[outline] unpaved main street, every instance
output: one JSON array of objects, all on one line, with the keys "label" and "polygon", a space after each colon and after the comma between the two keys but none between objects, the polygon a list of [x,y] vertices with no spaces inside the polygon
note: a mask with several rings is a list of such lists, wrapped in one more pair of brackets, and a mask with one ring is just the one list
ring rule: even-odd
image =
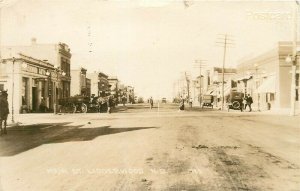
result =
[{"label": "unpaved main street", "polygon": [[20,126],[9,128],[7,136],[0,137],[0,154],[1,158],[0,169],[1,176],[0,190],[37,190],[147,190],[279,190],[300,190],[300,118],[259,113],[240,112],[232,111],[228,113],[207,109],[195,109],[179,112],[175,105],[166,105],[151,110],[144,105],[139,105],[121,109],[118,113],[106,114],[67,114],[63,115],[43,114],[31,114],[19,116]]}]

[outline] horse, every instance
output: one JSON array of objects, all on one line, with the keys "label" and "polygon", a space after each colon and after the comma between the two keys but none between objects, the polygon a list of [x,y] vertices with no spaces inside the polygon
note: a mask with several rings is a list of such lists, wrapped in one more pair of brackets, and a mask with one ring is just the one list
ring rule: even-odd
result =
[{"label": "horse", "polygon": [[[0,95],[0,131],[1,129],[0,135],[5,134],[7,134],[7,128],[6,130],[7,123],[7,119],[9,112],[7,97],[7,93],[5,92],[1,92]],[[4,128],[2,128],[2,124],[4,124]]]}]

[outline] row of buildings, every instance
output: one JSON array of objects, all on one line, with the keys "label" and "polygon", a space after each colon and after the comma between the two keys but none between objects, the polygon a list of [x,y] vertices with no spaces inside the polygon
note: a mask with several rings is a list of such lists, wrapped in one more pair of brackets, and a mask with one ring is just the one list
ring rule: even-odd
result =
[{"label": "row of buildings", "polygon": [[[252,95],[254,101],[253,106],[256,110],[283,109],[287,109],[291,108],[291,94],[292,74],[291,76],[292,63],[288,63],[285,59],[293,54],[293,47],[291,42],[279,42],[276,47],[259,55],[246,58],[240,60],[236,68],[224,68],[224,97],[229,95],[231,91],[237,91]],[[195,79],[190,81],[181,80],[177,85],[175,93],[175,97],[180,97],[180,96],[193,98],[195,103],[200,102],[203,95],[213,95],[215,106],[220,106],[223,94],[222,91],[222,68],[212,67],[206,70]],[[296,55],[296,65],[297,71],[295,75],[295,89],[296,108],[299,108],[299,57],[300,53],[298,48]]]},{"label": "row of buildings", "polygon": [[8,99],[11,111],[15,113],[40,112],[40,106],[43,105],[51,111],[56,110],[59,105],[59,99],[77,95],[84,96],[104,96],[113,95],[117,101],[126,98],[125,102],[133,102],[134,94],[134,88],[130,86],[125,86],[121,84],[117,77],[112,77],[102,72],[88,72],[86,68],[71,69],[71,59],[72,55],[69,47],[66,43],[48,44],[37,44],[36,39],[32,39],[31,45],[25,46],[5,46],[1,47],[0,58],[0,90],[8,91]]}]

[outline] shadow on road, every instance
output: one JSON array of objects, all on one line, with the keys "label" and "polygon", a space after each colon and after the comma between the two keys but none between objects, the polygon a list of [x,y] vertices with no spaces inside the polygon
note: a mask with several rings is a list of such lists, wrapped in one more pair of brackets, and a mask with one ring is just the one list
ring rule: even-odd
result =
[{"label": "shadow on road", "polygon": [[12,156],[21,153],[39,146],[44,144],[59,143],[79,141],[89,141],[94,139],[99,136],[127,132],[131,131],[147,129],[155,128],[157,127],[139,127],[117,128],[110,128],[110,126],[97,127],[89,128],[79,128],[83,125],[74,126],[70,125],[72,123],[68,122],[66,123],[47,123],[39,124],[24,126],[12,127],[8,129],[8,135],[2,136],[0,138],[0,156]]}]

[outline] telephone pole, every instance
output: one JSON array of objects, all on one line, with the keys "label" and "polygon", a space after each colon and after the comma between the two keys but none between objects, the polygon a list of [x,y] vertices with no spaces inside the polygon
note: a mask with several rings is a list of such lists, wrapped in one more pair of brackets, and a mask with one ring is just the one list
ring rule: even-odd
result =
[{"label": "telephone pole", "polygon": [[187,96],[188,98],[187,97],[188,101],[190,97],[190,87],[189,89],[190,82],[189,78],[187,74],[187,72],[185,72],[185,77],[187,85]]},{"label": "telephone pole", "polygon": [[195,64],[194,66],[195,68],[199,68],[199,75],[200,73],[199,78],[199,101],[201,107],[202,97],[202,74],[201,76],[202,68],[203,68],[207,66],[206,64],[207,60],[197,59],[199,60],[195,60]]},{"label": "telephone pole", "polygon": [[224,108],[224,74],[225,66],[226,56],[226,52],[228,47],[234,45],[234,40],[233,42],[232,36],[231,36],[227,34],[220,34],[218,38],[217,39],[216,45],[217,44],[219,46],[224,48],[223,57],[222,74],[222,99],[221,110],[225,109]]}]

